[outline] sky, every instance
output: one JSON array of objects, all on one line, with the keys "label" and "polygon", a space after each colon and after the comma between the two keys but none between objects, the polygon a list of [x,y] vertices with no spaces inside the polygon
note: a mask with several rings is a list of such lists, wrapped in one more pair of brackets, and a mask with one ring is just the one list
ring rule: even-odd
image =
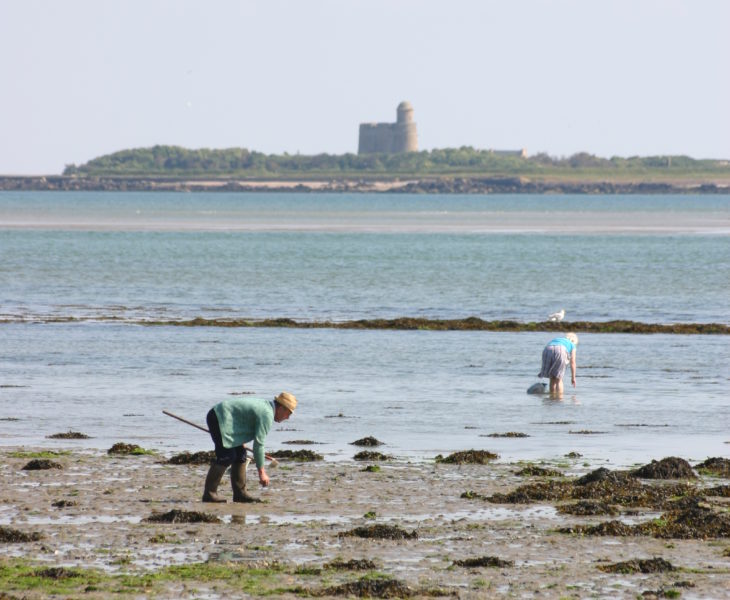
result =
[{"label": "sky", "polygon": [[164,144],[195,148],[241,147],[265,153],[311,154],[357,152],[359,122],[395,122],[397,104],[406,99],[413,104],[420,149],[470,146],[481,149],[526,149],[530,155],[542,152],[559,157],[585,151],[602,157],[683,154],[698,158],[730,158],[730,3],[726,0],[237,0],[63,0],[0,0],[0,174],[59,174],[67,164],[78,164],[119,150]]}]

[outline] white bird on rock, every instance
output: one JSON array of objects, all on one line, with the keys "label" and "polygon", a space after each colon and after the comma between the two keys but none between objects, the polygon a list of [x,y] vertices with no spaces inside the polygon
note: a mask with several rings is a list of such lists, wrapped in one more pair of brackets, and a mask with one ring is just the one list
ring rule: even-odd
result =
[{"label": "white bird on rock", "polygon": [[553,322],[559,322],[563,320],[565,315],[565,311],[566,310],[562,309],[558,312],[556,312],[549,315],[548,316],[547,320]]}]

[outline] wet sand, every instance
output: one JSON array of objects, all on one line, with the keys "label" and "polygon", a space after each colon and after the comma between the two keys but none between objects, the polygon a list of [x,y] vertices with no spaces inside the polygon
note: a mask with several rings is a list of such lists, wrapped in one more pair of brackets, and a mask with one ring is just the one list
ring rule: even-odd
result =
[{"label": "wet sand", "polygon": [[[110,456],[100,451],[72,448],[66,453],[48,458],[64,468],[24,471],[34,449],[3,447],[0,471],[0,525],[20,532],[42,534],[42,540],[0,543],[0,598],[42,598],[54,591],[61,597],[116,597],[207,598],[252,597],[265,594],[291,599],[307,591],[333,596],[339,584],[354,583],[377,594],[387,581],[397,580],[401,596],[412,592],[416,598],[439,593],[461,598],[634,598],[645,592],[655,592],[655,597],[730,598],[730,539],[657,539],[649,536],[605,537],[559,533],[561,527],[600,523],[616,517],[563,515],[556,511],[557,502],[499,504],[461,497],[468,489],[482,496],[513,491],[517,486],[546,479],[516,475],[523,466],[498,460],[484,465],[437,464],[431,461],[411,463],[398,459],[377,463],[353,461],[300,463],[283,461],[269,472],[272,484],[266,491],[258,488],[253,467],[249,467],[249,490],[264,501],[259,504],[205,504],[200,501],[206,465],[167,465],[163,455]],[[608,573],[598,569],[613,563],[661,557],[678,570],[655,573]],[[143,519],[173,510],[202,512],[219,517],[222,523],[152,523]],[[416,539],[368,539],[339,535],[376,524],[399,528]],[[587,473],[602,465],[584,463],[581,458],[567,458],[558,464],[541,464],[573,478]],[[659,518],[661,510],[633,508],[617,517],[628,524]],[[454,562],[491,556],[507,562],[501,566],[463,567]],[[375,569],[355,570],[330,565],[352,559],[373,561]],[[700,487],[728,485],[728,478],[703,475],[693,485]],[[17,573],[29,565],[44,584],[37,588]],[[170,566],[205,563],[198,571],[170,572]],[[92,585],[72,568],[101,573]],[[226,474],[220,492],[230,500],[230,484]],[[722,510],[730,507],[730,498],[713,499]],[[381,470],[364,470],[375,463]]]}]

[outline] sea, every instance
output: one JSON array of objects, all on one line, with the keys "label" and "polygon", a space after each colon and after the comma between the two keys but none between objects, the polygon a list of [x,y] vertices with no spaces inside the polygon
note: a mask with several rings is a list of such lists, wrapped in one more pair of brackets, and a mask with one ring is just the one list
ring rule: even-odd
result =
[{"label": "sea", "polygon": [[[563,308],[566,321],[632,320],[647,323],[730,323],[730,195],[439,195],[311,193],[0,192],[0,446],[105,449],[120,441],[164,453],[213,449],[208,434],[161,413],[164,409],[203,426],[208,408],[227,398],[251,394],[268,399],[285,389],[297,395],[300,404],[292,419],[271,428],[266,449],[311,449],[332,461],[349,460],[361,449],[351,443],[369,435],[385,443],[377,450],[404,460],[422,461],[460,450],[483,449],[500,454],[500,460],[565,462],[572,451],[590,463],[622,468],[676,455],[691,461],[730,455],[730,337],[723,335],[579,334],[577,382],[560,400],[525,393],[537,379],[543,346],[559,332],[505,332],[306,329],[175,325],[199,317],[219,325],[234,319],[286,318],[307,322],[406,317],[538,321]],[[46,436],[69,431],[85,433],[89,439],[60,441]]]}]

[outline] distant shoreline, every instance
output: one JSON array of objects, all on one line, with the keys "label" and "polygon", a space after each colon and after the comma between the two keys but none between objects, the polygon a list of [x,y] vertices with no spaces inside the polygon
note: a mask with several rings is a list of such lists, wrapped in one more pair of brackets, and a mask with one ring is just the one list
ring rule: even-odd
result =
[{"label": "distant shoreline", "polygon": [[450,194],[730,194],[730,182],[722,180],[713,181],[703,180],[642,181],[537,179],[522,177],[430,177],[401,179],[393,178],[371,179],[359,178],[241,179],[137,177],[86,177],[55,175],[45,176],[7,176],[0,176],[0,191],[108,191],[157,192],[161,191],[180,192],[275,192],[379,193]]}]

